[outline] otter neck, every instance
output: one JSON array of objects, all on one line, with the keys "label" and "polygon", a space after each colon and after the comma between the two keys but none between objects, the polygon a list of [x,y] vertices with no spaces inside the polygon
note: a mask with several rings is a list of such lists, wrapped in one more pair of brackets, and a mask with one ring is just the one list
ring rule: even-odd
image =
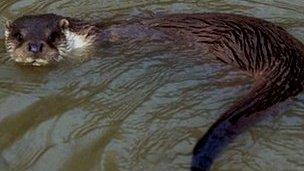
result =
[{"label": "otter neck", "polygon": [[70,53],[76,50],[80,50],[91,49],[95,47],[98,43],[100,39],[102,32],[103,26],[100,24],[91,23],[80,20],[69,18],[70,26],[67,28],[63,29],[62,33],[63,32],[66,38],[66,44],[65,51],[69,52]]}]

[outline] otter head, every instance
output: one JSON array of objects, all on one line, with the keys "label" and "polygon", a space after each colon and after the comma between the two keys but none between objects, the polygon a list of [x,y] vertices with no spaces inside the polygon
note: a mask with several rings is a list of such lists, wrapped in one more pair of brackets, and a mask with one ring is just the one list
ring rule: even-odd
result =
[{"label": "otter head", "polygon": [[5,39],[7,50],[14,61],[21,63],[25,63],[38,66],[43,65],[57,61],[61,60],[63,58],[67,44],[66,36],[65,36],[64,32],[69,26],[69,21],[61,16],[53,14],[46,14],[42,15],[30,15],[19,18],[12,22],[8,21],[6,22]]}]

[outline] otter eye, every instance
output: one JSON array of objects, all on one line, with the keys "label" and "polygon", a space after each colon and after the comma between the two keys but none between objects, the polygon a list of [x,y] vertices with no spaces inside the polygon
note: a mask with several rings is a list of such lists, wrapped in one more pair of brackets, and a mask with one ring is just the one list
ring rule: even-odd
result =
[{"label": "otter eye", "polygon": [[18,42],[19,40],[19,42],[23,40],[23,37],[21,33],[19,32],[17,32],[13,34],[12,37],[14,37]]},{"label": "otter eye", "polygon": [[53,32],[49,35],[48,40],[48,41],[53,42],[58,38],[60,37],[60,33],[56,32]]}]

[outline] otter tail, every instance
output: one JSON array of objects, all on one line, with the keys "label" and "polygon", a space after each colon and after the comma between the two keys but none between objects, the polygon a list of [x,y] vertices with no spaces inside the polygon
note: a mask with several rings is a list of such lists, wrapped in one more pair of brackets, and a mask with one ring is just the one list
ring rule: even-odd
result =
[{"label": "otter tail", "polygon": [[245,128],[253,123],[258,119],[262,111],[275,104],[282,101],[286,100],[288,97],[296,94],[300,91],[299,88],[292,86],[293,84],[283,81],[281,85],[275,84],[279,81],[276,79],[271,82],[266,81],[255,84],[249,94],[248,94],[240,101],[234,105],[227,111],[211,126],[207,132],[199,141],[196,145],[193,151],[191,171],[204,171],[209,169],[218,153],[230,142]]}]

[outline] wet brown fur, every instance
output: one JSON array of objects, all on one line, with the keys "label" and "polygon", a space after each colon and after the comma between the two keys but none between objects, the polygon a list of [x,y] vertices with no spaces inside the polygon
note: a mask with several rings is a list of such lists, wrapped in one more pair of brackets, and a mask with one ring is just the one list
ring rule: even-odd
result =
[{"label": "wet brown fur", "polygon": [[262,111],[275,104],[283,101],[290,97],[294,96],[303,90],[304,72],[304,48],[303,44],[288,33],[282,28],[272,23],[256,18],[230,14],[188,14],[176,15],[153,20],[148,24],[153,27],[161,30],[176,37],[182,35],[195,42],[200,46],[208,47],[210,53],[214,54],[220,61],[235,66],[251,75],[255,81],[251,91],[224,113],[211,127],[204,136],[197,144],[193,152],[192,170],[208,170],[214,159],[224,146],[231,141],[241,132],[240,128],[244,128],[259,117],[258,112]]}]

